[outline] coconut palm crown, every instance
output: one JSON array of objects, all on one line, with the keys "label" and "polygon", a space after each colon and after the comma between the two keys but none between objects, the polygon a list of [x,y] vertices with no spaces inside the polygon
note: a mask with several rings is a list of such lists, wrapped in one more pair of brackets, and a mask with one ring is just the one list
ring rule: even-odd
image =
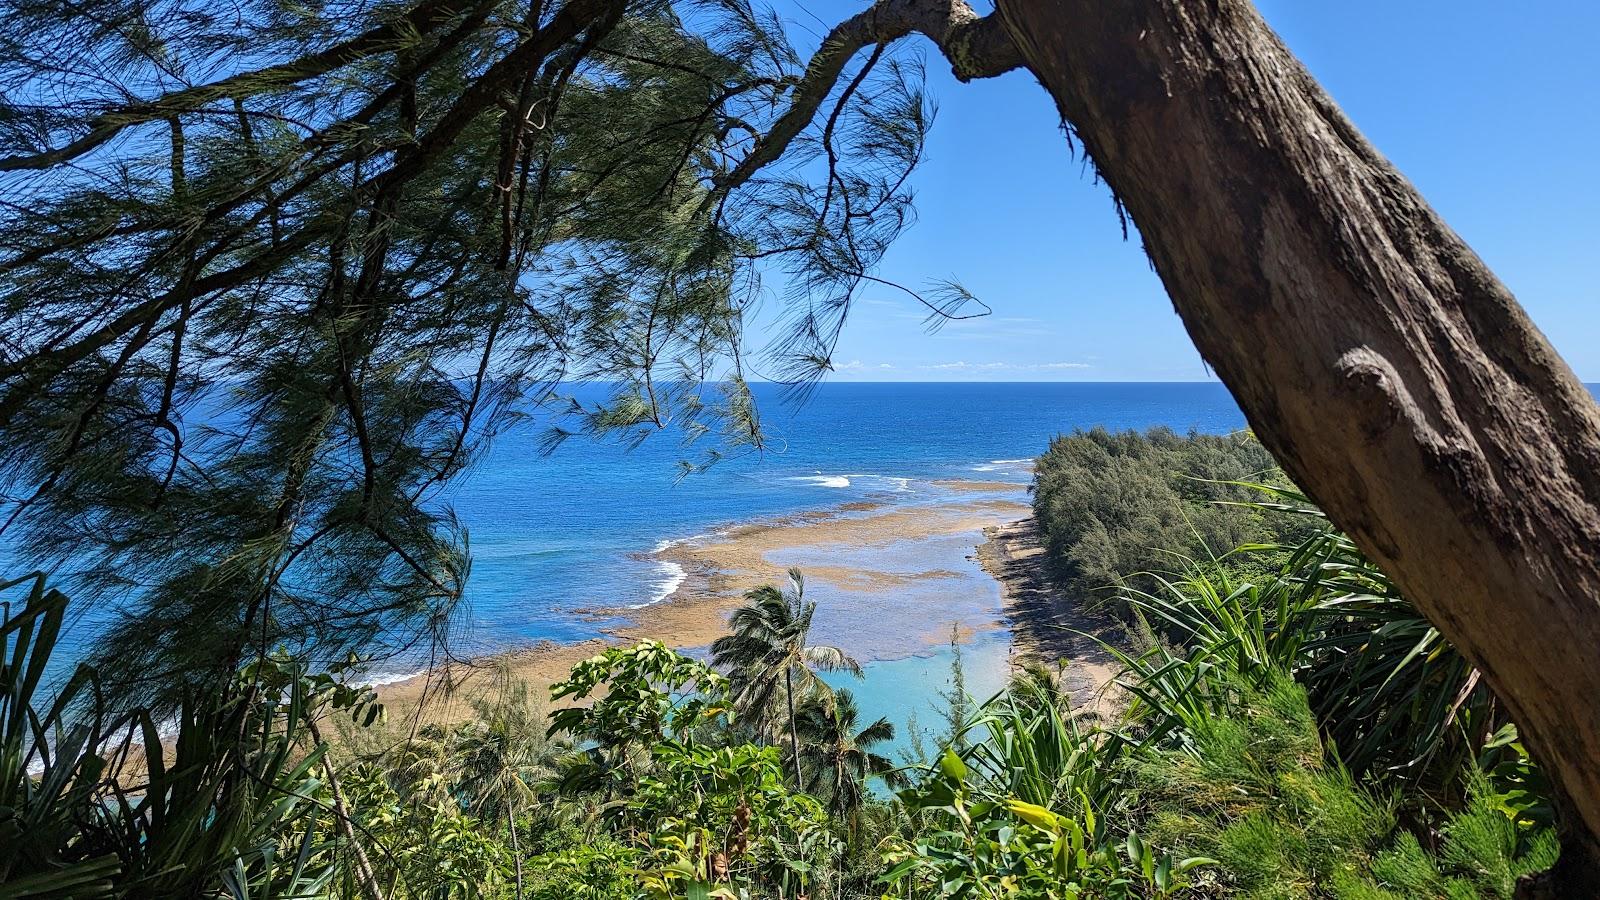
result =
[{"label": "coconut palm crown", "polygon": [[869,778],[880,777],[891,787],[899,787],[903,780],[893,760],[873,751],[874,747],[894,739],[895,727],[883,716],[858,731],[860,714],[852,693],[842,688],[830,694],[821,694],[808,698],[797,711],[797,732],[805,739],[804,769],[810,774],[816,795],[827,802],[831,814],[850,823],[853,831],[857,816],[865,801],[865,786]]},{"label": "coconut palm crown", "polygon": [[[787,725],[796,784],[803,789],[798,736],[795,725],[797,694],[825,689],[816,672],[844,670],[861,677],[861,666],[840,648],[807,643],[816,603],[804,600],[804,579],[798,568],[789,570],[790,587],[786,591],[767,584],[748,591],[745,605],[735,610],[730,619],[731,633],[711,643],[712,663],[729,673],[733,701],[745,720],[775,735],[783,724]],[[782,706],[777,703],[781,690]]]}]

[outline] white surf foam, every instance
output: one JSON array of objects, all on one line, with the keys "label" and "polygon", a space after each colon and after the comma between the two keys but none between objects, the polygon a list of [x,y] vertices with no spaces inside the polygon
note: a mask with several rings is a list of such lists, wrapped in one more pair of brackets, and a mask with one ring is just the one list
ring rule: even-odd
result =
[{"label": "white surf foam", "polygon": [[363,686],[376,687],[409,680],[413,678],[427,674],[426,668],[414,671],[389,673],[370,673],[356,683]]},{"label": "white surf foam", "polygon": [[842,477],[847,479],[871,482],[875,486],[882,484],[884,488],[896,492],[909,492],[911,479],[907,477],[867,473],[865,474],[848,474]]},{"label": "white surf foam", "polygon": [[672,596],[687,578],[687,571],[679,563],[667,561],[657,561],[656,565],[660,574],[655,586],[655,590],[651,599],[639,606],[648,606],[662,601]]},{"label": "white surf foam", "polygon": [[[671,560],[653,559],[653,563],[657,573],[650,599],[640,603],[622,607],[631,610],[642,609],[667,599],[673,595],[687,578],[687,570],[680,564]],[[655,557],[675,546],[708,537],[707,533],[687,537],[659,540],[646,556]]]},{"label": "white surf foam", "polygon": [[971,467],[971,471],[984,472],[1032,470],[1035,460],[1032,458],[1020,458],[1018,459],[997,459],[991,460],[984,464],[978,464]]},{"label": "white surf foam", "polygon": [[851,486],[851,481],[849,477],[840,475],[824,475],[819,473],[815,475],[801,476],[795,476],[785,479],[791,481],[796,481],[808,483],[821,487],[834,488],[847,488]]}]

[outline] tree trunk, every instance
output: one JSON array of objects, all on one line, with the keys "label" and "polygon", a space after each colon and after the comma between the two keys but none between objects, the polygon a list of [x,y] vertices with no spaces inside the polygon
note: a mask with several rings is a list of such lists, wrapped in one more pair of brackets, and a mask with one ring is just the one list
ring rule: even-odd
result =
[{"label": "tree trunk", "polygon": [[788,712],[788,728],[790,736],[796,788],[799,791],[804,791],[804,785],[800,759],[792,682],[792,667],[785,670],[786,699]]},{"label": "tree trunk", "polygon": [[[337,823],[352,852],[355,879],[365,900],[385,900],[360,836],[356,832],[349,810],[332,763],[325,754],[321,761],[324,773],[332,795],[332,812]],[[313,741],[319,745],[326,745],[315,722],[308,719],[306,724]]]},{"label": "tree trunk", "polygon": [[523,900],[524,894],[524,877],[522,855],[520,849],[516,824],[514,803],[508,800],[507,807],[508,826],[510,842],[515,864],[515,900]]},{"label": "tree trunk", "polygon": [[1254,430],[1288,472],[1484,674],[1561,792],[1565,878],[1591,873],[1582,888],[1568,881],[1567,896],[1600,896],[1593,881],[1600,816],[1600,409],[1507,291],[1391,165],[1371,147],[1245,0],[999,0],[1000,15],[1019,50],[1144,238],[1147,251],[1196,345],[1237,399]]}]

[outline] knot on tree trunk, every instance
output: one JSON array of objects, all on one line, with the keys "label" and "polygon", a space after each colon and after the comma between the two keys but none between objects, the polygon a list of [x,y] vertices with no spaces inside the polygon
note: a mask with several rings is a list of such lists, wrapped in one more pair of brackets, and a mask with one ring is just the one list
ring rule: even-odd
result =
[{"label": "knot on tree trunk", "polygon": [[1389,360],[1368,346],[1360,346],[1346,351],[1337,360],[1335,367],[1344,387],[1354,398],[1360,417],[1357,423],[1370,443],[1375,441],[1389,431],[1401,417],[1410,401],[1397,370]]}]

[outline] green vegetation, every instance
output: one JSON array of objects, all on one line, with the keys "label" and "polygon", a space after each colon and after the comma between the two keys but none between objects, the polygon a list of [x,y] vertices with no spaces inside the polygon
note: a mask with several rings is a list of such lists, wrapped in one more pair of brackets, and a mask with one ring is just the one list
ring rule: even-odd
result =
[{"label": "green vegetation", "polygon": [[[619,0],[380,0],[305,4],[244,0],[220,13],[204,2],[7,3],[0,16],[0,410],[0,530],[24,565],[53,572],[70,562],[78,602],[114,604],[118,614],[95,650],[96,671],[118,697],[171,712],[190,693],[220,689],[245,662],[283,645],[322,661],[447,641],[470,566],[465,530],[449,510],[445,489],[510,423],[536,415],[551,446],[579,433],[635,442],[671,424],[687,472],[763,442],[746,379],[743,314],[761,295],[761,273],[784,272],[797,293],[762,374],[804,383],[823,374],[854,294],[910,217],[909,184],[931,115],[916,58],[896,51],[854,68],[823,114],[780,126],[807,68],[774,16],[741,0],[681,4]],[[971,298],[940,287],[920,297],[939,315],[955,315]],[[615,390],[581,400],[560,393],[574,381],[607,381]]]},{"label": "green vegetation", "polygon": [[[67,599],[40,576],[11,584],[0,630],[0,897],[845,897],[1505,895],[1515,875],[1550,861],[1551,792],[1474,670],[1349,542],[1304,513],[1284,483],[1268,504],[1239,482],[1271,478],[1272,461],[1250,436],[1078,433],[1055,441],[1038,466],[1036,503],[1054,561],[1081,596],[1100,591],[1142,638],[1124,657],[1127,709],[1109,723],[1078,722],[1040,674],[970,712],[957,687],[933,765],[895,773],[871,750],[890,735],[814,675],[855,663],[806,639],[812,610],[795,586],[757,590],[709,665],[651,643],[602,653],[555,688],[551,715],[510,684],[468,723],[384,738],[371,692],[345,682],[359,655],[448,642],[472,562],[447,490],[493,435],[520,417],[541,416],[551,447],[579,432],[635,442],[670,426],[685,443],[684,473],[763,444],[750,390],[746,322],[769,272],[787,277],[784,330],[759,371],[803,388],[825,373],[854,297],[912,216],[910,187],[932,113],[908,35],[931,37],[964,80],[1031,66],[1147,241],[1176,303],[1251,415],[1286,446],[1324,446],[1297,461],[1348,520],[1395,537],[1387,558],[1493,669],[1543,745],[1565,791],[1569,848],[1595,853],[1593,667],[1575,597],[1594,582],[1593,406],[1500,286],[1359,139],[1325,140],[1345,124],[1245,4],[1081,5],[1082,29],[1048,4],[1012,3],[982,18],[963,3],[882,2],[838,24],[808,60],[772,15],[741,0],[409,0],[65,3],[18,0],[0,9],[0,531],[25,568],[71,572],[82,609],[114,610],[85,665],[51,691],[42,677],[67,617]],[[1194,145],[1281,179],[1282,271],[1337,274],[1319,294],[1246,258],[1261,243],[1225,226],[1267,215],[1205,166],[1169,164]],[[1391,429],[1368,391],[1402,382],[1436,428]],[[982,306],[958,284],[903,290],[939,319]],[[586,405],[556,391],[577,379],[612,383],[613,395]],[[1163,140],[1128,139],[1164,90]],[[1170,207],[1194,203],[1230,214],[1197,231]],[[1364,346],[1322,324],[1360,308]],[[1313,190],[1329,165],[1349,164],[1344,190]],[[1087,44],[1135,34],[1156,54]],[[1436,539],[1451,522],[1492,522]]]},{"label": "green vegetation", "polygon": [[[1265,458],[1251,438],[1094,433],[1058,439],[1040,463],[1037,499],[1057,556],[1081,585],[1093,570],[1115,577],[1117,606],[1150,638],[1139,650],[1120,649],[1122,704],[1104,721],[1075,714],[1057,671],[1029,667],[998,697],[971,703],[957,654],[943,732],[923,762],[897,767],[880,750],[896,731],[887,719],[863,724],[850,690],[828,688],[817,670],[862,671],[844,652],[808,642],[815,607],[797,570],[786,589],[757,587],[702,663],[653,641],[610,649],[577,665],[550,693],[554,712],[503,673],[463,724],[394,730],[370,694],[281,653],[245,662],[221,692],[189,691],[168,723],[156,709],[106,704],[98,671],[86,664],[52,697],[39,696],[44,669],[66,617],[67,599],[39,576],[4,586],[27,594],[5,620],[0,692],[0,897],[288,897],[657,900],[672,898],[1142,898],[1223,896],[1356,899],[1510,897],[1518,876],[1547,868],[1558,854],[1548,787],[1479,677],[1359,551],[1286,484],[1247,486]],[[1070,531],[1063,519],[1090,495],[1100,498],[1090,525]],[[1087,566],[1090,549],[1110,542],[1120,551]],[[1145,551],[1137,542],[1171,539],[1178,545]]]},{"label": "green vegetation", "polygon": [[[1310,520],[1298,545],[1247,545],[1221,564],[1193,565],[1122,596],[1127,608],[1157,626],[1163,638],[1141,653],[1120,652],[1126,703],[1104,722],[1074,713],[1057,673],[1035,666],[1017,674],[1007,691],[954,717],[928,763],[897,768],[875,749],[895,733],[884,719],[862,725],[850,691],[828,689],[809,666],[849,664],[837,650],[806,645],[811,613],[797,572],[790,590],[755,589],[719,650],[725,672],[654,642],[610,649],[579,664],[550,693],[561,706],[548,716],[524,688],[504,680],[468,722],[387,740],[371,695],[277,657],[244,666],[228,694],[187,704],[165,743],[148,713],[110,714],[90,701],[96,674],[85,666],[59,698],[35,704],[39,675],[63,620],[66,599],[33,578],[23,607],[6,621],[0,871],[7,897],[134,897],[159,896],[667,900],[671,898],[1142,898],[1227,896],[1353,900],[1511,898],[1517,877],[1549,867],[1558,853],[1546,785],[1478,680],[1373,566],[1288,489],[1266,489],[1272,513]],[[321,731],[333,720],[343,733],[335,754]]]},{"label": "green vegetation", "polygon": [[893,761],[872,749],[894,739],[895,727],[883,716],[862,728],[853,694],[847,688],[829,692],[815,692],[796,712],[796,728],[804,743],[801,751],[802,771],[808,772],[804,782],[812,785],[812,792],[824,801],[830,814],[845,821],[854,833],[866,798],[864,790],[869,779],[877,778],[894,787],[904,781]]},{"label": "green vegetation", "polygon": [[[775,730],[787,725],[791,746],[791,762],[797,784],[804,784],[802,757],[798,738],[797,690],[816,695],[823,686],[813,670],[846,670],[860,677],[860,665],[837,647],[811,645],[807,642],[816,603],[804,601],[804,580],[799,570],[790,569],[790,588],[785,592],[767,584],[748,593],[746,605],[736,610],[730,619],[731,634],[717,639],[711,646],[713,664],[730,671],[737,687],[734,700],[741,712],[755,727]],[[775,696],[781,687],[783,704],[781,710]]]},{"label": "green vegetation", "polygon": [[1184,559],[1212,560],[1245,543],[1291,539],[1303,523],[1248,503],[1259,498],[1243,483],[1260,481],[1277,473],[1277,463],[1252,435],[1244,432],[1221,436],[1193,433],[1183,437],[1162,426],[1142,433],[1131,431],[1113,433],[1101,428],[1056,437],[1035,465],[1034,507],[1053,560],[1070,588],[1084,595],[1113,599],[1124,585],[1140,588],[1153,587],[1152,574],[1180,568]]},{"label": "green vegetation", "polygon": [[[745,377],[744,314],[766,270],[789,275],[795,299],[767,370],[802,385],[824,372],[854,295],[905,223],[929,117],[916,61],[893,50],[865,30],[805,61],[772,18],[743,3],[486,3],[241,4],[231,16],[178,6],[15,4],[0,12],[0,183],[11,192],[0,216],[0,481],[7,485],[1,533],[42,570],[75,560],[80,603],[115,602],[122,614],[64,685],[44,680],[69,604],[41,575],[6,585],[0,649],[0,898],[349,897],[361,900],[766,898],[1509,897],[1515,878],[1554,860],[1552,792],[1480,676],[1363,556],[1291,490],[1252,435],[1080,432],[1054,440],[1036,468],[1035,503],[1053,561],[1075,592],[1103,597],[1141,639],[1121,652],[1123,707],[1101,721],[1075,714],[1055,672],[1027,670],[1000,696],[973,703],[956,662],[942,730],[920,763],[897,767],[883,754],[895,726],[863,721],[849,690],[830,690],[817,672],[861,668],[838,648],[813,645],[802,579],[753,590],[706,663],[649,641],[584,660],[544,699],[505,679],[459,725],[387,726],[371,691],[348,682],[361,654],[447,639],[471,562],[443,492],[498,429],[531,412],[544,412],[551,446],[579,432],[636,441],[670,422],[693,451],[685,473],[763,440]],[[612,382],[614,395],[585,407],[554,392],[578,378]],[[915,296],[945,317],[975,302],[956,285]]]}]

